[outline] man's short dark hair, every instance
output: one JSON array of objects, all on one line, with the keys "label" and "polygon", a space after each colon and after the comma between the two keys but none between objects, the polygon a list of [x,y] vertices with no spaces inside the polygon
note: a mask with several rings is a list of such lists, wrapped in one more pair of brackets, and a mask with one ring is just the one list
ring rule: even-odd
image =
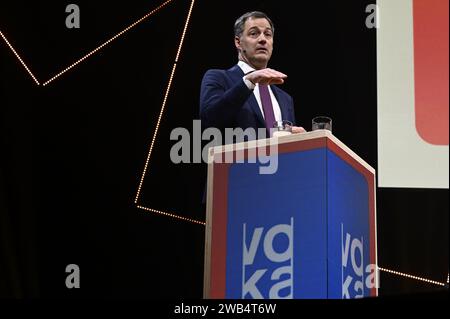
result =
[{"label": "man's short dark hair", "polygon": [[237,19],[234,25],[234,32],[235,36],[241,36],[244,30],[244,26],[246,21],[250,18],[262,18],[266,19],[269,23],[273,33],[274,31],[274,26],[271,20],[265,13],[258,11],[253,11],[251,12],[247,12]]}]

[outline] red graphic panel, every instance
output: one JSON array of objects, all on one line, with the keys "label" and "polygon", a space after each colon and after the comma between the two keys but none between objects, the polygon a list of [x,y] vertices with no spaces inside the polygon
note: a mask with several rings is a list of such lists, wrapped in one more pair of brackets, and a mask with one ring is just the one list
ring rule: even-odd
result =
[{"label": "red graphic panel", "polygon": [[428,143],[436,145],[449,145],[449,0],[413,0],[414,38],[415,101],[415,120],[417,132]]}]

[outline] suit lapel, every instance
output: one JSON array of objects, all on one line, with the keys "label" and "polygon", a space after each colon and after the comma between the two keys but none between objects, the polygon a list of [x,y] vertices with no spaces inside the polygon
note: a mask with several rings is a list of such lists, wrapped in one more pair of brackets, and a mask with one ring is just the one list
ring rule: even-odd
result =
[{"label": "suit lapel", "polygon": [[[256,115],[259,121],[263,128],[265,125],[265,121],[258,104],[256,98],[254,94],[251,94],[247,101],[253,111]],[[242,76],[243,78],[244,74],[241,68],[237,65],[236,65],[229,69],[228,71],[233,84],[239,82],[237,81],[242,81]]]},{"label": "suit lapel", "polygon": [[279,105],[281,113],[282,119],[283,120],[290,118],[286,108],[286,106],[281,102],[284,102],[280,100],[280,97],[278,93],[278,89],[276,86],[272,85],[270,86],[275,97]]},{"label": "suit lapel", "polygon": [[265,121],[260,108],[257,102],[256,98],[254,94],[252,94],[248,100],[247,102],[249,103],[252,109],[257,116],[258,119],[262,125],[263,126],[265,126]]}]

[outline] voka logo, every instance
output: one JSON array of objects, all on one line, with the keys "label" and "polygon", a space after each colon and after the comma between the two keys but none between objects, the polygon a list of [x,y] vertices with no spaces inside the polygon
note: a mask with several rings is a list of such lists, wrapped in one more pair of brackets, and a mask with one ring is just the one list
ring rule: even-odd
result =
[{"label": "voka logo", "polygon": [[[242,284],[242,298],[249,298],[260,299],[264,298],[277,299],[289,299],[293,298],[293,260],[294,218],[291,217],[290,224],[278,224],[273,226],[267,230],[263,227],[258,227],[251,229],[245,222],[243,225],[243,243]],[[247,239],[247,232],[250,236]]]},{"label": "voka logo", "polygon": [[367,263],[365,265],[364,260],[369,258],[368,257],[364,258],[364,236],[356,237],[347,232],[344,233],[344,225],[342,222],[341,227],[341,232],[342,238],[341,242],[342,252],[342,299],[359,298],[370,295],[370,289],[374,288],[378,288],[378,277],[376,265]]}]

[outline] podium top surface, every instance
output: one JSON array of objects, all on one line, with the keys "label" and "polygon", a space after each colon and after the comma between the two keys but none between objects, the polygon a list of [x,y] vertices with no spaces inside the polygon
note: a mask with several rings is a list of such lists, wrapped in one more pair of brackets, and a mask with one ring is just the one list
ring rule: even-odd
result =
[{"label": "podium top surface", "polygon": [[212,159],[215,155],[235,151],[240,151],[253,148],[264,147],[272,145],[280,145],[290,143],[296,143],[304,141],[309,141],[317,139],[325,139],[329,140],[369,171],[373,174],[375,174],[375,169],[371,167],[371,166],[348,147],[336,137],[328,130],[316,130],[310,132],[293,134],[284,136],[249,141],[240,143],[223,145],[210,148],[209,153],[209,163],[213,164],[214,162]]}]

